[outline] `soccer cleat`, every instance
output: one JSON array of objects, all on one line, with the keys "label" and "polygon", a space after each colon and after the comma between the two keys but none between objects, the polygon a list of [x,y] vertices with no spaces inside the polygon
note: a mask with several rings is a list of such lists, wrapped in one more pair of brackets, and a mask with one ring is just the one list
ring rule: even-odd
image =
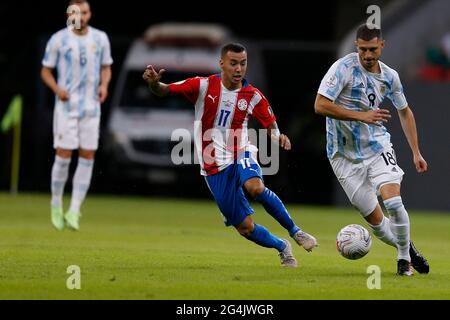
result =
[{"label": "soccer cleat", "polygon": [[71,211],[69,210],[65,215],[64,217],[66,225],[71,229],[75,231],[78,231],[79,229],[79,219],[81,215],[79,212]]},{"label": "soccer cleat", "polygon": [[303,231],[299,230],[299,231],[295,233],[292,237],[298,244],[299,245],[303,247],[306,251],[311,252],[313,248],[318,246],[318,244],[316,238],[309,234]]},{"label": "soccer cleat", "polygon": [[286,245],[285,249],[283,251],[279,252],[279,256],[281,260],[281,265],[284,267],[289,267],[293,268],[297,267],[297,262],[294,256],[293,256],[291,244],[287,240],[283,239]]},{"label": "soccer cleat", "polygon": [[64,229],[64,220],[63,211],[61,206],[52,206],[51,209],[51,220],[53,225],[56,229],[60,231]]},{"label": "soccer cleat", "polygon": [[429,272],[429,265],[427,259],[421,254],[419,252],[414,245],[412,241],[410,241],[409,253],[411,258],[411,264],[414,269],[418,272],[422,274],[428,274]]},{"label": "soccer cleat", "polygon": [[413,274],[413,272],[411,268],[411,263],[408,261],[403,259],[399,259],[397,263],[397,275],[404,276],[412,276]]}]

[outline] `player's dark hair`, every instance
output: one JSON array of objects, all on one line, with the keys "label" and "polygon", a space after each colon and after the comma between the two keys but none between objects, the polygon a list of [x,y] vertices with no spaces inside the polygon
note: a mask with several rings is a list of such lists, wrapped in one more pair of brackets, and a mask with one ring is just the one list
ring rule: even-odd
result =
[{"label": "player's dark hair", "polygon": [[70,0],[68,5],[70,6],[73,5],[77,5],[85,3],[88,3],[89,5],[89,1],[87,0]]},{"label": "player's dark hair", "polygon": [[222,59],[229,51],[236,53],[240,53],[247,50],[246,49],[243,45],[242,45],[238,43],[229,43],[225,45],[224,45],[221,50],[221,55]]},{"label": "player's dark hair", "polygon": [[375,27],[371,29],[366,25],[368,24],[362,24],[358,29],[356,35],[356,39],[361,39],[365,41],[369,41],[373,39],[374,38],[382,39],[382,33],[380,28]]}]

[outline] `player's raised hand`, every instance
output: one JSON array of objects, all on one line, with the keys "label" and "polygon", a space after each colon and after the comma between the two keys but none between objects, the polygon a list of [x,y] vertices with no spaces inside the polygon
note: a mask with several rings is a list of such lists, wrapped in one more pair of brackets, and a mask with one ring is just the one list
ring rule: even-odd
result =
[{"label": "player's raised hand", "polygon": [[290,140],[286,135],[282,134],[281,133],[279,137],[279,141],[281,148],[282,148],[287,151],[291,150],[291,144]]},{"label": "player's raised hand", "polygon": [[364,112],[361,113],[361,117],[360,121],[365,122],[363,123],[371,124],[379,126],[382,126],[383,121],[384,122],[388,122],[388,121],[391,117],[389,110],[385,109],[379,109],[375,110],[371,110]]},{"label": "player's raised hand", "polygon": [[418,173],[422,173],[427,171],[428,165],[427,163],[420,153],[416,155],[414,155],[414,162],[416,169]]},{"label": "player's raised hand", "polygon": [[159,72],[156,72],[152,65],[148,65],[143,75],[143,79],[150,85],[158,83],[162,77],[163,73],[167,70],[163,69],[159,70]]}]

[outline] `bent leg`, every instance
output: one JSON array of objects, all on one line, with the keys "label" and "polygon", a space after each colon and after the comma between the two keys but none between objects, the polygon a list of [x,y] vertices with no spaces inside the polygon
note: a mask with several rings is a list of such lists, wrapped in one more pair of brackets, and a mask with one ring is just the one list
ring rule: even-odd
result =
[{"label": "bent leg", "polygon": [[275,248],[280,252],[284,250],[286,246],[283,240],[271,234],[265,227],[261,225],[255,224],[250,216],[247,216],[242,223],[235,227],[240,234],[247,239],[261,246],[268,248]]},{"label": "bent leg", "polygon": [[392,233],[390,220],[384,215],[382,209],[378,203],[376,207],[372,213],[365,217],[364,217],[376,237],[385,243],[396,248],[397,248],[397,240],[394,234]]},{"label": "bent leg", "polygon": [[252,198],[262,204],[266,211],[286,229],[289,233],[292,236],[301,229],[295,224],[284,205],[277,195],[265,186],[263,182],[260,178],[255,177],[248,180],[244,183],[244,186]]},{"label": "bent leg", "polygon": [[391,231],[389,218],[385,217],[377,199],[376,191],[369,179],[366,167],[361,163],[355,164],[342,157],[337,157],[330,161],[333,170],[352,205],[360,212],[363,218],[367,221],[375,236],[385,243],[396,248],[396,238]]}]

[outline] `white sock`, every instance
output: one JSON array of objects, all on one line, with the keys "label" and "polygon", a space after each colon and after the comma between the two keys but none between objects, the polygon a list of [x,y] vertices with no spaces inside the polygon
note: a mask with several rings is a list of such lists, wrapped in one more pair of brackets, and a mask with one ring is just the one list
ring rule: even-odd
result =
[{"label": "white sock", "polygon": [[71,161],[70,157],[66,159],[55,155],[55,160],[52,168],[51,177],[51,190],[52,196],[51,201],[51,205],[55,207],[62,207],[63,203],[62,202],[62,198],[66,181],[68,177],[69,167]]},{"label": "white sock", "polygon": [[90,185],[93,170],[94,160],[87,159],[79,157],[77,167],[73,180],[73,184],[71,204],[69,210],[75,212],[79,212],[82,204],[85,198]]},{"label": "white sock", "polygon": [[385,216],[383,214],[383,219],[379,225],[375,225],[369,224],[369,225],[372,229],[375,236],[385,243],[394,247],[397,248],[397,241],[396,236],[392,233],[390,225],[391,223],[389,219]]},{"label": "white sock", "polygon": [[397,240],[398,255],[397,259],[402,259],[410,261],[409,249],[410,237],[410,223],[408,214],[403,205],[401,196],[397,196],[386,200],[384,202],[385,207],[390,216],[391,220],[390,224],[392,233],[396,236]]}]

